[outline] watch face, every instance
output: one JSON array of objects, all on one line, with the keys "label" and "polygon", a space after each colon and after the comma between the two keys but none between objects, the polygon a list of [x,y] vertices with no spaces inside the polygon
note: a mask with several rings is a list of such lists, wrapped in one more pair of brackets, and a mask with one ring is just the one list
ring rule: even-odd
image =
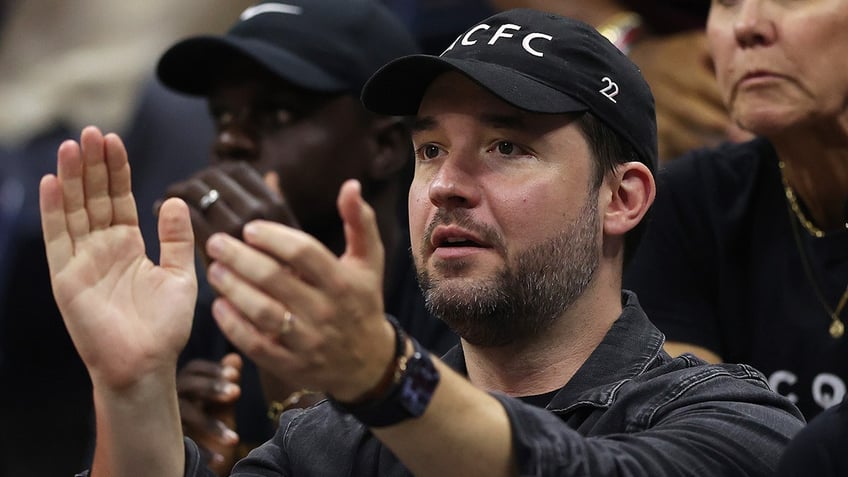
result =
[{"label": "watch face", "polygon": [[439,372],[435,368],[431,359],[422,355],[420,352],[416,351],[408,361],[406,374],[404,377],[400,396],[402,405],[413,417],[417,417],[423,414],[431,399],[436,386],[439,380]]}]

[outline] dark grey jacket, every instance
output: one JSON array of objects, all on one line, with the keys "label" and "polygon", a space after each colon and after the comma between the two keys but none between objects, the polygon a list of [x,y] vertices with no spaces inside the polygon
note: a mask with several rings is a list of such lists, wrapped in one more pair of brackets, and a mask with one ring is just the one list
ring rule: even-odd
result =
[{"label": "dark grey jacket", "polygon": [[[496,394],[510,416],[520,473],[525,476],[771,476],[785,446],[804,423],[797,409],[788,400],[769,390],[761,374],[747,365],[707,365],[689,354],[672,360],[662,349],[664,336],[651,324],[632,293],[623,292],[624,311],[583,366],[544,409]],[[340,414],[324,401],[311,409],[285,412],[275,437],[236,465],[233,476],[399,476],[412,475],[386,448],[352,417]],[[187,439],[187,476],[205,475],[196,446]],[[464,359],[458,346],[445,356],[445,362],[464,373]]]}]

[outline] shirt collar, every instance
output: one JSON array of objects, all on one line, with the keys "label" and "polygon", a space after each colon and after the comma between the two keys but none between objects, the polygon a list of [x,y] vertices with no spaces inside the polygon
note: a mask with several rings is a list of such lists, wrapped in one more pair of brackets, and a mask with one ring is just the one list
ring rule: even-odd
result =
[{"label": "shirt collar", "polygon": [[[605,407],[611,404],[617,389],[627,381],[642,374],[654,363],[661,352],[665,337],[650,321],[641,307],[635,294],[625,289],[622,293],[622,313],[609,330],[602,341],[568,383],[558,392],[549,405],[548,409],[559,410],[581,403]],[[456,371],[467,376],[467,370],[461,345],[457,345],[444,355],[443,361]]]},{"label": "shirt collar", "polygon": [[662,352],[665,337],[650,321],[641,307],[635,294],[625,290],[622,294],[622,313],[609,330],[602,341],[571,379],[554,398],[547,408],[552,410],[565,408],[581,402],[604,407],[611,405],[617,389],[627,381],[640,375],[657,363],[656,359]]}]

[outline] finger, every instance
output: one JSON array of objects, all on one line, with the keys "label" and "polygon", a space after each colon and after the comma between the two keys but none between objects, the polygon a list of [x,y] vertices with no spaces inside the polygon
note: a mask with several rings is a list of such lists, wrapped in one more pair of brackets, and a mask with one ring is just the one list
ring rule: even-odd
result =
[{"label": "finger", "polygon": [[292,351],[284,347],[274,339],[256,329],[251,322],[242,316],[236,308],[225,299],[219,298],[213,302],[212,311],[217,324],[229,341],[249,357],[262,369],[269,369],[276,375],[286,375],[294,370],[293,364],[297,359],[297,355]]},{"label": "finger", "polygon": [[220,362],[197,358],[191,360],[179,369],[179,375],[185,374],[200,375],[210,377],[221,377],[223,374],[223,367]]},{"label": "finger", "polygon": [[80,142],[83,164],[83,184],[85,195],[85,206],[87,211],[90,230],[98,230],[110,226],[112,222],[112,203],[110,195],[109,172],[106,164],[105,143],[103,135],[97,128],[87,127],[82,132]]},{"label": "finger", "polygon": [[277,302],[261,291],[248,284],[219,263],[213,262],[208,269],[208,281],[220,295],[227,298],[241,313],[249,319],[258,330],[272,335],[280,329],[286,309],[281,303]]},{"label": "finger", "polygon": [[206,416],[202,409],[202,404],[186,397],[179,397],[180,416],[183,427],[187,434],[198,437],[205,432],[206,428],[205,422]]},{"label": "finger", "polygon": [[[204,178],[199,175],[187,182],[184,198],[195,213],[193,214],[199,227],[204,227],[208,229],[210,235],[218,231],[226,233],[235,237],[240,237],[243,224],[245,223],[236,211],[232,209],[233,204],[241,200],[238,193],[233,191],[230,183],[221,189],[210,183]],[[213,189],[218,192],[218,199],[210,205],[202,206],[201,201]]]},{"label": "finger", "polygon": [[[291,322],[287,317],[291,312],[280,302],[276,300],[235,274],[219,263],[213,262],[209,268],[209,283],[239,311],[241,315],[248,319],[256,329],[274,338],[281,333],[284,326],[291,326]],[[302,340],[307,332],[307,324],[301,321],[298,325],[298,337]]]},{"label": "finger", "polygon": [[[64,207],[62,185],[57,177],[53,175],[47,175],[42,178],[39,188],[39,199],[42,228],[49,268],[51,277],[55,277],[58,272],[62,270],[73,255],[74,251],[73,243],[69,234]],[[60,149],[67,145],[63,144]]]},{"label": "finger", "polygon": [[226,205],[233,214],[236,222],[241,225],[251,220],[262,217],[262,204],[238,183],[231,178],[226,176],[216,175],[204,178],[210,188],[218,190],[222,198],[218,200]]},{"label": "finger", "polygon": [[[199,252],[205,256],[206,254],[205,249],[206,241],[216,232],[209,223],[202,212],[193,207],[189,207],[190,211],[190,217],[192,226],[195,236],[195,243]],[[208,257],[206,261],[208,262]]]},{"label": "finger", "polygon": [[236,401],[240,395],[240,387],[224,378],[220,373],[213,375],[206,375],[189,372],[179,372],[177,379],[177,391],[179,396],[196,401],[219,403],[231,403]]},{"label": "finger", "polygon": [[131,174],[126,149],[120,137],[114,134],[107,134],[104,139],[105,143],[106,164],[109,178],[109,194],[111,198],[112,218],[112,223],[116,224],[134,226],[138,226],[138,213],[131,187]]},{"label": "finger", "polygon": [[83,183],[83,168],[82,155],[79,144],[73,141],[65,141],[57,151],[57,173],[61,186],[66,224],[69,235],[73,240],[89,233],[89,224],[88,215],[85,209],[85,191]]},{"label": "finger", "polygon": [[229,353],[223,357],[221,361],[222,368],[222,375],[233,382],[237,382],[240,380],[243,363],[242,357],[237,353]]},{"label": "finger", "polygon": [[[266,221],[252,221],[245,228],[245,236],[253,235],[257,245],[245,243],[224,235],[216,234],[207,242],[207,254],[244,280],[286,306],[293,313],[303,316],[315,316],[313,309],[323,303],[323,298],[314,286],[316,282],[328,280],[326,272],[336,265],[337,258],[317,240],[305,233],[280,224]],[[301,269],[290,266],[289,260],[297,261]],[[239,307],[243,306],[240,300],[235,304]],[[210,276],[210,283],[215,279]]]},{"label": "finger", "polygon": [[188,277],[196,283],[194,253],[195,243],[187,205],[180,199],[171,198],[164,203],[160,211],[158,223],[160,246],[160,266]]},{"label": "finger", "polygon": [[[185,181],[175,183],[168,186],[165,195],[166,198],[179,198],[186,202],[189,206],[191,222],[195,237],[195,242],[199,251],[204,256],[204,262],[209,263],[205,253],[205,245],[206,241],[213,232],[202,211],[199,210],[196,205],[199,199],[209,189],[206,185],[195,178],[192,178]],[[158,218],[161,207],[165,200],[158,200],[154,205],[154,210]]]},{"label": "finger", "polygon": [[233,165],[230,172],[233,178],[241,184],[269,208],[263,215],[263,218],[285,224],[294,228],[301,228],[296,216],[290,207],[280,186],[279,175],[275,172],[268,172],[262,175],[248,164],[240,162]]},{"label": "finger", "polygon": [[209,416],[204,412],[202,407],[185,399],[179,399],[179,405],[180,415],[184,430],[188,436],[194,440],[200,445],[207,447],[216,447],[220,445],[233,446],[239,442],[239,436],[222,421]]},{"label": "finger", "polygon": [[367,263],[370,269],[377,271],[383,271],[384,253],[374,210],[361,198],[361,184],[355,180],[348,180],[342,186],[337,202],[339,211],[344,223],[344,229],[346,241],[346,251],[344,255]]},{"label": "finger", "polygon": [[199,177],[211,188],[218,190],[221,194],[227,205],[238,218],[239,228],[245,223],[251,220],[262,217],[264,206],[262,201],[269,195],[267,191],[262,192],[261,200],[252,189],[248,189],[231,171],[235,172],[235,168],[214,167],[203,170]]},{"label": "finger", "polygon": [[[244,241],[249,245],[292,267],[297,275],[306,283],[315,284],[326,282],[327,275],[326,271],[333,267],[338,259],[330,250],[315,238],[305,232],[277,223],[258,219],[247,224],[244,229]],[[227,261],[227,265],[233,265],[233,257],[229,256]]]},{"label": "finger", "polygon": [[267,171],[262,177],[263,182],[268,189],[273,193],[279,196],[283,196],[282,187],[280,183],[280,179],[279,174],[274,171]]}]

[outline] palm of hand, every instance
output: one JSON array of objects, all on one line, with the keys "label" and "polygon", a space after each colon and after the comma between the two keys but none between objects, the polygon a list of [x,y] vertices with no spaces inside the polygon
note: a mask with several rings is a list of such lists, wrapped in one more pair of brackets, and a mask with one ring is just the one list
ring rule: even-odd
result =
[{"label": "palm of hand", "polygon": [[103,379],[117,387],[130,385],[143,369],[171,362],[186,343],[190,332],[192,312],[196,294],[196,282],[193,276],[156,266],[144,255],[144,244],[137,228],[115,224],[107,229],[93,231],[85,238],[76,242],[74,257],[53,277],[55,294],[78,351],[96,379]]},{"label": "palm of hand", "polygon": [[116,135],[103,136],[95,127],[83,129],[79,143],[67,141],[60,146],[57,155],[57,174],[44,176],[40,186],[40,205],[45,245],[54,294],[69,332],[95,383],[114,389],[122,389],[155,374],[162,376],[173,374],[177,356],[189,334],[197,288],[194,267],[194,242],[187,206],[176,198],[163,204],[159,214],[160,266],[156,266],[146,257],[138,221],[136,205],[131,192],[129,163],[123,144]]}]

